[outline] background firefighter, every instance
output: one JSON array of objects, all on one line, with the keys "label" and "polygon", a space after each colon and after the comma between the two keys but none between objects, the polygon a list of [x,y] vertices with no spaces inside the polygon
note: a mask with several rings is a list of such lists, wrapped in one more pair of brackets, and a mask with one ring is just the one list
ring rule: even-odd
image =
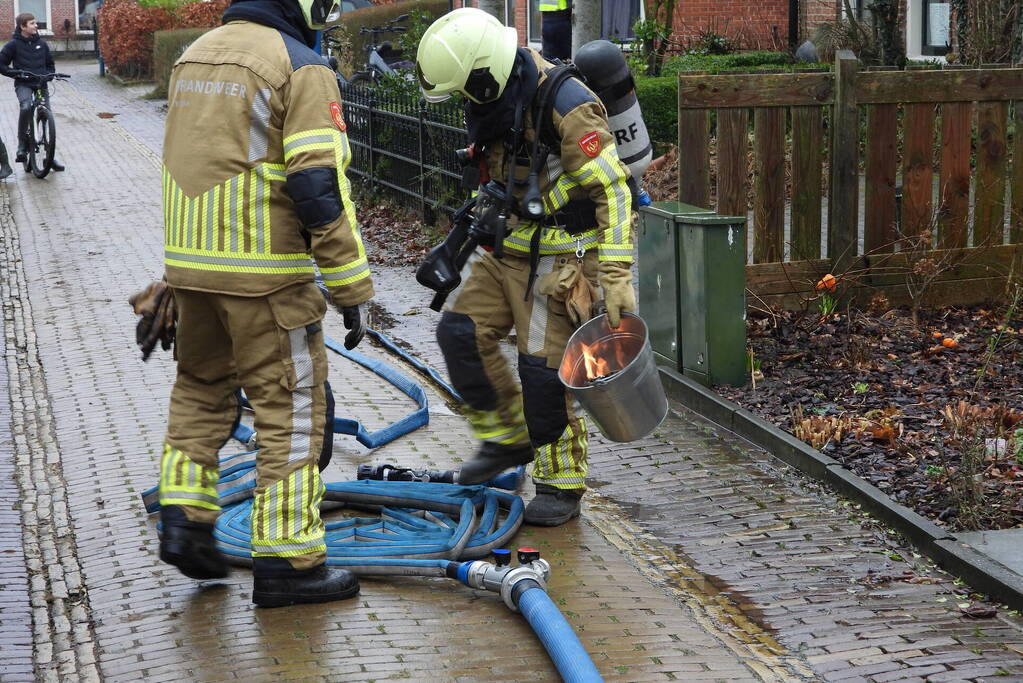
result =
[{"label": "background firefighter", "polygon": [[[166,275],[178,314],[176,346],[178,365],[160,474],[161,558],[196,579],[217,578],[228,571],[213,543],[211,528],[217,516],[218,452],[230,436],[240,414],[237,389],[242,388],[254,410],[259,446],[252,524],[254,603],[267,607],[341,599],[358,593],[358,579],[346,570],[324,567],[326,547],[319,506],[324,491],[319,472],[329,459],[332,446],[333,410],[321,324],[327,305],[314,283],[314,257],[334,303],[343,310],[348,349],[357,344],[363,335],[365,303],[374,293],[345,173],[350,153],[335,76],[313,49],[315,31],[339,16],[338,0],[236,0],[224,14],[224,25],[198,38],[177,62],[171,75],[164,147],[163,195]],[[166,334],[139,334],[152,344]],[[159,312],[148,319],[167,320]]]},{"label": "background firefighter", "polygon": [[[462,466],[459,481],[465,484],[484,482],[508,467],[532,461],[537,494],[525,510],[526,523],[557,526],[578,514],[587,471],[587,433],[583,418],[573,413],[572,400],[556,376],[566,343],[576,326],[590,317],[589,302],[599,281],[612,325],[618,327],[620,312],[636,309],[629,265],[632,259],[630,174],[618,157],[602,103],[578,78],[553,75],[554,66],[530,48],[517,48],[516,32],[481,10],[466,7],[446,14],[428,28],[418,48],[417,70],[425,97],[435,103],[457,92],[465,98],[469,136],[484,179],[515,178],[513,193],[519,200],[530,191],[529,170],[539,169],[536,181],[543,203],[532,219],[521,215],[529,202],[517,201],[520,216],[511,216],[496,232],[500,257],[494,253],[478,254],[466,264],[462,285],[451,294],[436,332],[452,382],[468,404],[468,417],[482,445],[474,458]],[[514,328],[517,332],[519,388],[498,344]],[[544,89],[547,78],[560,86]]]}]

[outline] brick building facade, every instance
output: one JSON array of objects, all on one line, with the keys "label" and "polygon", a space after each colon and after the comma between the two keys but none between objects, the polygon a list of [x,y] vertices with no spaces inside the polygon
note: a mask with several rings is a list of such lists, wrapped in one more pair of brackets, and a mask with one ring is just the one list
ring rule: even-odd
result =
[{"label": "brick building facade", "polygon": [[33,14],[39,23],[41,34],[54,52],[88,50],[92,49],[92,25],[99,0],[0,0],[0,35],[5,41],[10,38],[15,28],[15,17],[24,11]]},{"label": "brick building facade", "polygon": [[[742,49],[784,50],[788,48],[790,0],[678,0],[674,20],[677,40],[683,45],[691,41],[702,31],[710,31],[736,40]],[[42,32],[54,51],[92,49],[92,22],[99,0],[0,0],[0,35],[6,39],[14,31],[14,17],[21,12],[32,12],[39,20]],[[947,0],[904,0],[903,24],[908,56],[912,58],[941,58],[945,51],[943,45],[951,40]],[[539,47],[540,31],[538,0],[505,0],[505,22],[516,27],[522,44],[532,44]],[[799,18],[797,44],[811,37],[821,23],[834,21],[841,15],[844,0],[798,0]],[[630,3],[629,14],[637,19],[641,14],[640,0],[604,0],[605,3]],[[868,0],[850,0],[850,4],[859,15],[863,12]],[[394,0],[374,0],[378,2],[390,2]],[[455,7],[463,3],[454,0]],[[476,4],[470,0],[464,4]]]}]

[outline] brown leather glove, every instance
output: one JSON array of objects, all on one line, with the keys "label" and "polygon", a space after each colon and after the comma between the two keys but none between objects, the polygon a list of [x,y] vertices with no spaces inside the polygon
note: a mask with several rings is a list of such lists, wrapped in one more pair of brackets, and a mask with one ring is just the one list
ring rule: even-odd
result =
[{"label": "brown leather glove", "polygon": [[541,278],[537,286],[538,293],[549,296],[557,301],[565,303],[568,315],[574,327],[578,327],[593,317],[592,308],[597,296],[596,290],[585,275],[581,263],[577,262],[569,262]]},{"label": "brown leather glove", "polygon": [[173,292],[165,280],[150,283],[144,290],[133,295],[128,299],[136,314],[142,316],[136,325],[136,343],[142,351],[142,361],[147,361],[158,341],[164,350],[170,350],[174,343],[176,331],[176,311]]},{"label": "brown leather glove", "polygon": [[600,263],[598,280],[603,290],[605,304],[610,326],[617,329],[620,324],[620,315],[622,311],[634,312],[637,307],[635,292],[631,284],[632,274],[628,264],[604,261]]}]

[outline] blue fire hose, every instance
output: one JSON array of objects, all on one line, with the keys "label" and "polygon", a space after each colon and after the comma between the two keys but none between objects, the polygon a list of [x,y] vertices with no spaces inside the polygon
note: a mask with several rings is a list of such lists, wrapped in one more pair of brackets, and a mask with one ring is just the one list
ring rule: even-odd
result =
[{"label": "blue fire hose", "polygon": [[[483,485],[467,486],[440,483],[361,480],[325,484],[324,511],[341,507],[379,511],[379,517],[347,519],[324,523],[328,565],[341,567],[362,575],[447,576],[474,588],[499,592],[510,610],[521,611],[549,654],[563,679],[571,683],[596,683],[603,680],[569,624],[545,592],[551,569],[535,550],[526,555],[520,550],[518,567],[511,568],[505,547],[520,528],[524,507],[520,496]],[[223,509],[213,530],[216,543],[233,564],[251,565],[251,505],[256,482],[255,431],[242,424],[232,435],[251,449],[220,459],[219,503]],[[386,364],[345,347],[325,336],[326,347],[380,375],[416,401],[419,409],[385,428],[370,433],[357,419],[335,418],[334,432],[353,436],[369,449],[382,445],[429,423],[428,400],[422,387]],[[368,330],[373,338],[426,374],[456,400],[461,398],[435,371],[408,355],[380,332]],[[523,466],[488,483],[516,491],[525,473]],[[160,510],[158,486],[141,494],[148,513]],[[499,560],[497,565],[477,559],[492,553]]]}]

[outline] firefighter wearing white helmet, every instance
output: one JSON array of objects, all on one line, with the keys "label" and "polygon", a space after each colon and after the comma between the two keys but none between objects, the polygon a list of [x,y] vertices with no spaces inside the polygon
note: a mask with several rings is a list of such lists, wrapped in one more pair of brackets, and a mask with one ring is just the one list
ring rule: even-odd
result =
[{"label": "firefighter wearing white helmet", "polygon": [[[568,339],[576,327],[589,319],[599,284],[612,326],[619,326],[621,312],[636,309],[630,271],[633,249],[631,235],[632,196],[629,171],[619,160],[604,108],[597,96],[565,67],[545,61],[535,49],[517,47],[517,33],[480,9],[462,8],[444,15],[428,28],[417,51],[417,73],[425,98],[436,102],[457,93],[464,97],[473,164],[478,164],[481,178],[475,218],[482,234],[497,215],[505,215],[493,233],[492,251],[481,252],[466,264],[461,285],[449,298],[436,332],[452,381],[468,406],[467,415],[482,446],[460,470],[459,483],[470,484],[486,481],[505,469],[532,461],[537,494],[525,510],[526,523],[554,526],[578,516],[587,472],[587,429],[556,374]],[[515,379],[498,343],[514,329],[517,335],[519,384]],[[500,194],[510,185],[512,200]]]},{"label": "firefighter wearing white helmet", "polygon": [[152,315],[152,308],[164,313],[171,298],[177,309],[176,352],[177,372],[160,466],[161,558],[195,580],[224,577],[228,569],[211,536],[218,513],[218,451],[231,436],[240,412],[238,390],[242,388],[253,409],[259,438],[252,516],[253,602],[264,607],[336,600],[354,596],[360,588],[356,577],[346,570],[325,567],[324,525],[318,510],[325,490],[319,472],[330,459],[334,421],[321,322],[327,306],[313,279],[317,267],[350,332],[345,346],[355,346],[364,332],[364,311],[373,289],[345,169],[351,157],[335,74],[314,50],[315,30],[339,16],[338,0],[235,0],[223,15],[223,25],[199,37],[176,62],[171,75],[163,157],[163,192],[166,284],[135,300],[136,312],[143,313],[141,340],[166,341],[173,337],[173,314]]}]

